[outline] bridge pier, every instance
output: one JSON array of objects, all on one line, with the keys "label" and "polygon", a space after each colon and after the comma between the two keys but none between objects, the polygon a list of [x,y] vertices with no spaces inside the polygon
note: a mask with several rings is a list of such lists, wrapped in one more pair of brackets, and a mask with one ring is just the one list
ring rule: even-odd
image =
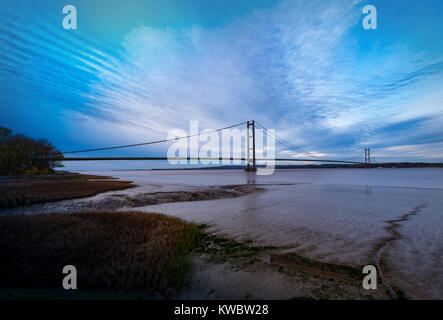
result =
[{"label": "bridge pier", "polygon": [[[247,154],[246,159],[247,165],[244,171],[253,172],[257,171],[256,165],[255,148],[255,124],[254,120],[251,121],[247,121],[247,130],[246,145],[247,143],[246,150]],[[252,135],[251,132],[251,127],[252,129]],[[252,139],[252,144],[251,141],[251,137]],[[251,155],[251,151],[252,153],[252,158]]]},{"label": "bridge pier", "polygon": [[365,148],[365,164],[368,169],[371,165],[371,161],[370,148]]}]

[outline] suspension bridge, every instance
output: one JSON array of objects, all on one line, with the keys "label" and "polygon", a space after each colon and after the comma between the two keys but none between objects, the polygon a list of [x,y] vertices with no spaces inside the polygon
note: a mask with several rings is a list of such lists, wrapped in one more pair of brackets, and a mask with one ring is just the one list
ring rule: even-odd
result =
[{"label": "suspension bridge", "polygon": [[[269,161],[271,158],[256,157],[256,127],[260,128],[266,136],[274,139],[288,150],[301,154],[311,156],[307,158],[276,158],[271,160],[277,162],[310,162],[327,163],[346,164],[369,165],[371,164],[370,148],[365,149],[365,162],[329,159],[320,159],[310,153],[280,137],[257,121],[253,120],[251,121],[246,121],[233,125],[201,133],[173,138],[140,143],[114,146],[99,148],[94,148],[62,152],[64,156],[63,161],[82,161],[125,160],[152,160],[163,161],[167,160],[172,161],[198,161],[202,160],[213,161],[239,161],[244,162],[247,171],[256,171],[257,161]],[[93,152],[122,149],[136,147],[158,144],[162,143],[175,142],[179,140],[188,139],[204,134],[216,133],[234,128],[240,127],[246,125],[246,156],[242,157],[166,157],[150,156],[120,157],[110,156],[106,157],[102,156],[95,156],[91,157],[81,156],[71,156],[74,154],[81,154]]]}]

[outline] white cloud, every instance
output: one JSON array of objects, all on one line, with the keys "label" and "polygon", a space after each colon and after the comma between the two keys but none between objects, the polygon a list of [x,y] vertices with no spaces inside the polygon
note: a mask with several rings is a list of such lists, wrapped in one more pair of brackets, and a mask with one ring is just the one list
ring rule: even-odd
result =
[{"label": "white cloud", "polygon": [[164,135],[173,127],[187,129],[190,120],[199,120],[202,128],[215,128],[255,118],[270,127],[276,128],[279,135],[297,144],[309,145],[308,150],[321,156],[334,153],[321,150],[326,139],[332,142],[337,135],[349,134],[358,137],[363,144],[371,136],[376,137],[379,130],[391,123],[431,114],[442,109],[440,97],[423,99],[434,92],[421,92],[422,84],[441,79],[441,72],[428,71],[429,62],[411,53],[399,43],[386,49],[380,57],[369,53],[362,61],[352,52],[348,31],[361,21],[361,11],[355,5],[360,1],[286,1],[272,8],[255,11],[225,27],[206,29],[196,26],[186,30],[154,29],[143,26],[136,28],[126,35],[120,60],[100,54],[100,58],[91,59],[87,65],[99,78],[85,95],[96,116],[104,118],[118,128],[132,126],[147,139]]}]

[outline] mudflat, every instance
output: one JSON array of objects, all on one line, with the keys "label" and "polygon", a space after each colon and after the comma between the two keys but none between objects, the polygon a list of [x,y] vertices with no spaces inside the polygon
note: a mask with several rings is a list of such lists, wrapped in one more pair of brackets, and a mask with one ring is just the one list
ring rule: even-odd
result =
[{"label": "mudflat", "polygon": [[72,199],[92,196],[102,192],[126,189],[136,186],[131,182],[118,180],[111,177],[72,173],[59,173],[50,175],[8,178],[0,179],[0,208],[16,207],[48,202]]}]

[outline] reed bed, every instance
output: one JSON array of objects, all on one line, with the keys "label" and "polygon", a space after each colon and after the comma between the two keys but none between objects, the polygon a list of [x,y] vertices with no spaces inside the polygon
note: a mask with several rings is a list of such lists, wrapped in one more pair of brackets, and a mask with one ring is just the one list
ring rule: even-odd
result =
[{"label": "reed bed", "polygon": [[135,186],[132,182],[116,180],[106,177],[92,175],[74,174],[69,173],[67,174],[61,174],[42,176],[38,176],[0,179],[0,208],[22,206],[40,203],[86,197],[95,195],[99,193],[130,188]]},{"label": "reed bed", "polygon": [[61,271],[65,265],[74,265],[78,270],[78,290],[102,290],[116,292],[140,292],[152,295],[160,294],[164,296],[174,295],[190,281],[191,265],[189,254],[199,243],[200,231],[198,227],[174,217],[132,211],[130,212],[104,212],[57,214],[46,214],[26,216],[0,216],[0,288],[61,288],[64,275]]}]

